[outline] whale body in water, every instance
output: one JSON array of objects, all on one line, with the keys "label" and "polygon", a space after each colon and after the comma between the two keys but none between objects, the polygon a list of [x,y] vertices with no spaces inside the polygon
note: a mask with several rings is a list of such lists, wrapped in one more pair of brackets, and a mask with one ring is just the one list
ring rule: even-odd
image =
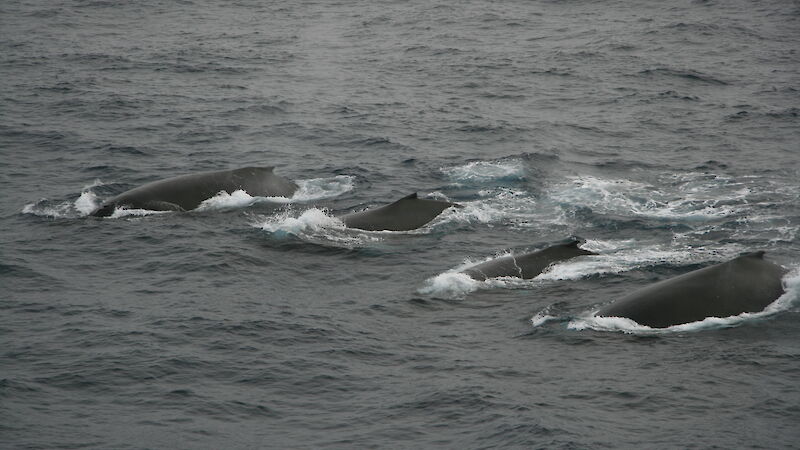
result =
[{"label": "whale body in water", "polygon": [[635,291],[597,312],[596,316],[607,317],[621,317],[628,318],[640,324],[655,328],[661,328],[703,320],[708,317],[728,317],[747,312],[760,312],[784,293],[782,278],[787,271],[782,267],[764,259],[764,251],[744,254],[730,261],[690,272],[676,277],[658,282]]},{"label": "whale body in water", "polygon": [[461,272],[476,280],[483,281],[489,278],[507,276],[527,279],[534,278],[552,264],[579,256],[586,255],[596,255],[596,253],[580,248],[581,240],[572,239],[567,242],[536,251],[518,255],[508,255],[488,261],[466,269]]},{"label": "whale body in water", "polygon": [[346,226],[369,231],[407,231],[416,229],[423,226],[431,221],[445,210],[451,207],[461,207],[460,205],[446,201],[430,199],[421,199],[414,193],[388,205],[345,215],[340,217]]},{"label": "whale body in water", "polygon": [[242,190],[253,196],[275,196],[290,197],[298,189],[298,185],[293,181],[273,173],[274,167],[247,167],[237,169],[198,173],[178,176],[152,182],[124,192],[105,201],[101,206],[90,214],[94,216],[105,217],[112,215],[116,208],[122,207],[160,211],[185,211],[197,208],[203,201],[213,197],[223,191],[230,194],[237,190]]}]

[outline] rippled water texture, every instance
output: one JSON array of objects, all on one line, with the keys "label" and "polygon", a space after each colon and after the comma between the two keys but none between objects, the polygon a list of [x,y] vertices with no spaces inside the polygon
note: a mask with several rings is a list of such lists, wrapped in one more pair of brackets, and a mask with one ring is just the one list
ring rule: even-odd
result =
[{"label": "rippled water texture", "polygon": [[[800,440],[800,260],[799,7],[792,1],[591,2],[587,1],[464,2],[76,1],[0,1],[0,350],[0,448],[794,448]],[[637,288],[757,250],[788,269],[785,294],[761,312],[653,330],[627,320],[592,317],[598,309]],[[218,194],[193,211],[180,213],[124,209],[105,219],[87,216],[106,198],[151,181],[184,173],[268,165],[301,186],[291,198],[254,196],[244,191]],[[422,228],[407,232],[367,232],[345,228],[340,215],[392,202],[412,193],[459,203]],[[574,235],[597,254],[557,264],[532,280],[506,277],[475,281],[458,272],[485,260],[544,247]]]}]

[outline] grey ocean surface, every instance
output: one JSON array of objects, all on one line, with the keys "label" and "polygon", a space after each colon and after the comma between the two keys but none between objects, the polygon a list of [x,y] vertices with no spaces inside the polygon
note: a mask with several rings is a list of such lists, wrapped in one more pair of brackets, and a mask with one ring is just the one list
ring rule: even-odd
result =
[{"label": "grey ocean surface", "polygon": [[[118,1],[4,0],[0,10],[0,448],[162,448],[795,448],[800,440],[800,144],[800,7],[796,1],[287,1]],[[789,269],[784,296],[764,313],[717,319],[655,332],[619,320],[594,320],[591,313],[636,288],[756,250]],[[294,198],[255,198],[241,192],[213,198],[197,211],[172,213],[125,211],[103,219],[86,216],[100,201],[141,184],[174,175],[249,166],[270,166],[302,185]],[[540,248],[575,235],[586,239],[584,246],[600,254],[561,263],[533,280],[497,279],[476,283],[454,272],[509,251]],[[345,229],[335,216],[395,200],[412,193],[464,204],[414,232],[361,232]]]}]

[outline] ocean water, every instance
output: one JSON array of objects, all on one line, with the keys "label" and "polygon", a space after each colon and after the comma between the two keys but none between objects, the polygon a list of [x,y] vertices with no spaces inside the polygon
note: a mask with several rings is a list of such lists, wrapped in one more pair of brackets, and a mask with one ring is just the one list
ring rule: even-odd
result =
[{"label": "ocean water", "polygon": [[[800,119],[800,8],[795,1],[352,1],[218,1],[4,0],[0,10],[0,448],[175,448],[795,448],[800,440]],[[762,312],[654,330],[624,320],[592,318],[592,312],[639,287],[756,250],[787,269],[786,294]],[[179,174],[267,164],[302,186],[292,198],[257,198],[241,191],[208,199],[198,210],[184,213],[125,210],[103,219],[87,216],[103,199],[147,182]],[[532,280],[501,278],[478,282],[457,274],[460,269],[507,253],[542,247],[578,235],[599,255],[566,261]],[[347,229],[336,216],[393,201],[412,192],[462,203],[421,229],[408,232],[364,232]]]}]

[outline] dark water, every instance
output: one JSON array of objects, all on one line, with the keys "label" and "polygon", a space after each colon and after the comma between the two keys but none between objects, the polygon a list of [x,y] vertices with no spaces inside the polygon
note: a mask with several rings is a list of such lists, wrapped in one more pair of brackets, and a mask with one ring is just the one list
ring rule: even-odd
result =
[{"label": "dark water", "polygon": [[[800,443],[800,314],[799,301],[800,157],[800,7],[794,1],[513,2],[5,1],[0,4],[0,231],[0,340],[0,448],[634,448],[790,448]],[[635,288],[758,249],[789,269],[786,294],[763,313],[702,322],[657,332],[624,323],[591,319],[591,312]],[[133,210],[104,220],[85,216],[100,200],[146,182],[181,173],[268,164],[303,185],[295,199],[252,198],[245,194],[215,198],[197,212],[156,214]],[[458,268],[510,251],[547,245],[572,235],[587,238],[585,246],[602,254],[561,264],[534,280],[497,279],[477,284],[452,273]],[[421,230],[407,233],[367,233],[344,229],[335,215],[395,200],[414,191],[463,203]]]}]

